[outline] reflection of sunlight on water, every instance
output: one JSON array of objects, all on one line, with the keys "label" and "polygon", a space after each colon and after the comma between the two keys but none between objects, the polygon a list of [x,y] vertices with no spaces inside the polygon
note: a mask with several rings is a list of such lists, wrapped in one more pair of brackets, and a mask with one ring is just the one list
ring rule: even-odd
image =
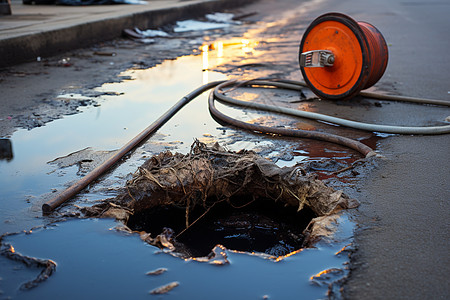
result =
[{"label": "reflection of sunlight on water", "polygon": [[[207,79],[209,70],[228,63],[233,63],[237,57],[245,59],[249,56],[254,56],[255,52],[256,52],[255,48],[259,42],[248,39],[233,38],[229,40],[223,41],[216,41],[209,44],[205,44],[200,47],[202,55],[202,69],[204,73],[204,79]],[[203,80],[203,83],[207,83],[207,80]]]},{"label": "reflection of sunlight on water", "polygon": [[[222,80],[225,76],[211,70],[218,66],[225,64],[232,64],[236,57],[247,57],[259,43],[248,39],[235,38],[230,40],[218,41],[203,45],[199,49],[201,55],[181,57],[173,61],[167,61],[155,68],[144,70],[131,69],[120,74],[121,77],[133,79],[117,83],[105,84],[98,90],[105,91],[112,91],[117,94],[113,97],[103,96],[110,101],[102,104],[103,115],[110,106],[116,106],[116,109],[121,110],[122,116],[113,121],[117,128],[126,128],[127,133],[135,133],[146,126],[141,120],[148,122],[157,118],[157,114],[161,114],[178,100],[198,86],[216,80]],[[217,136],[212,128],[218,124],[212,121],[207,110],[206,100],[203,95],[184,108],[162,129],[169,133],[171,139],[176,139],[189,146],[193,139],[202,136],[205,132]],[[244,96],[249,100],[256,98],[258,94]],[[182,124],[183,131],[178,129]],[[176,128],[170,127],[172,123]],[[132,103],[141,103],[136,105]]]},{"label": "reflection of sunlight on water", "polygon": [[243,93],[237,97],[235,98],[237,99],[245,101],[251,101],[256,99],[260,96],[257,93],[245,92]]},{"label": "reflection of sunlight on water", "polygon": [[258,42],[251,42],[251,41],[247,39],[244,39],[240,42],[242,42],[242,51],[246,54],[253,54],[255,50],[254,48],[258,45]]},{"label": "reflection of sunlight on water", "polygon": [[221,59],[222,60],[218,60],[218,65],[222,64],[223,62],[223,43],[224,42],[220,41],[218,42],[217,43],[217,57]]},{"label": "reflection of sunlight on water", "polygon": [[209,70],[209,52],[208,45],[203,45],[202,48],[202,67],[203,79],[202,83],[205,84],[209,82],[208,76]]}]

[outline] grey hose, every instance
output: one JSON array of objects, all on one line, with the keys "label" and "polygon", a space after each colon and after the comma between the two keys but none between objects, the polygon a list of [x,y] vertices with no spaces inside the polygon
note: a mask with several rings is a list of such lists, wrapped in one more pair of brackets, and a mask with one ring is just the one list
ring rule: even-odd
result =
[{"label": "grey hose", "polygon": [[[292,116],[317,120],[331,123],[343,126],[367,131],[387,133],[398,134],[420,134],[424,135],[443,134],[450,133],[450,125],[423,127],[418,127],[396,126],[372,124],[348,120],[317,113],[276,106],[253,102],[239,100],[226,96],[223,91],[226,87],[235,86],[250,86],[254,85],[263,86],[273,86],[286,89],[299,90],[305,83],[287,80],[277,80],[273,81],[265,80],[253,80],[251,81],[228,81],[221,84],[215,88],[214,93],[215,98],[223,102],[235,105],[253,108],[267,111],[280,113]],[[425,99],[407,97],[389,96],[370,93],[365,93],[370,97],[378,99],[413,102],[419,103],[450,106],[450,102],[448,101]]]},{"label": "grey hose", "polygon": [[[366,92],[362,91],[359,95],[366,98],[370,98],[380,100],[408,102],[423,104],[439,105],[444,106],[450,106],[450,101],[422,98],[404,96],[388,95],[370,92]],[[287,88],[292,87],[293,90],[301,90],[301,87],[308,87],[308,85],[303,81],[285,80],[287,79],[279,80],[275,79],[271,79],[270,82],[277,82],[281,83],[286,84]],[[251,80],[247,82],[252,82],[256,80]],[[260,81],[266,81],[265,79]]]}]

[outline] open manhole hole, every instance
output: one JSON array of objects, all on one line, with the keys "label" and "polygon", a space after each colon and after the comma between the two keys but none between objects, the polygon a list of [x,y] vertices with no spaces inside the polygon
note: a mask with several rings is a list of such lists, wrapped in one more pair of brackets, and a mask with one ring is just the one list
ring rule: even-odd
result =
[{"label": "open manhole hole", "polygon": [[[264,253],[277,257],[286,255],[310,243],[313,234],[309,234],[315,227],[313,218],[327,216],[346,208],[356,207],[358,204],[343,193],[329,187],[299,166],[281,168],[271,161],[264,158],[251,151],[244,150],[237,152],[226,151],[218,145],[208,146],[197,141],[191,147],[191,152],[185,155],[168,151],[156,155],[149,159],[136,171],[118,196],[83,210],[87,217],[111,217],[121,221],[131,230],[140,232],[142,240],[161,248],[167,248],[174,253],[183,257],[208,257],[217,250],[216,245],[221,245],[231,250]],[[307,232],[307,237],[302,235]]]},{"label": "open manhole hole", "polygon": [[306,207],[299,212],[292,207],[285,207],[281,202],[276,202],[271,199],[260,199],[254,200],[250,197],[231,198],[230,201],[224,201],[215,205],[206,214],[204,209],[199,207],[194,209],[190,214],[191,224],[186,230],[185,217],[185,208],[171,205],[149,209],[130,216],[127,226],[131,229],[137,231],[144,231],[154,234],[165,232],[174,236],[178,246],[176,251],[182,251],[185,256],[200,257],[207,256],[215,246],[219,244],[224,246],[228,249],[246,252],[259,252],[274,256],[283,256],[301,248],[304,240],[303,231],[315,215],[312,210]]}]

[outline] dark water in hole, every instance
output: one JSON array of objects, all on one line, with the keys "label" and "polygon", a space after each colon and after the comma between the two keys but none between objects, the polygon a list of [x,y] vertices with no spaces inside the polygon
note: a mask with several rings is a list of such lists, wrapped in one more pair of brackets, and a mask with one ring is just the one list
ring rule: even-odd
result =
[{"label": "dark water in hole", "polygon": [[132,215],[127,225],[134,230],[143,230],[155,236],[160,233],[166,228],[172,228],[175,236],[181,233],[175,240],[184,244],[192,257],[207,256],[215,245],[220,244],[231,250],[250,252],[261,252],[276,256],[283,256],[301,248],[303,241],[303,231],[314,216],[313,212],[307,208],[300,211],[293,207],[285,207],[282,203],[267,199],[258,199],[254,201],[250,198],[239,198],[217,204],[203,216],[206,210],[202,207],[198,207],[190,212],[189,218],[191,226],[183,232],[186,227],[185,218],[185,209],[172,206],[158,207]]}]

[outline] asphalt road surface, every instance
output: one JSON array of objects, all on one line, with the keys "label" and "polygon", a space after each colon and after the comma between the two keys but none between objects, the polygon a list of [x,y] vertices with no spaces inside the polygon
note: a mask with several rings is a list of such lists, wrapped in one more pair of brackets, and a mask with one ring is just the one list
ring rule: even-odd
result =
[{"label": "asphalt road surface", "polygon": [[[382,140],[379,145],[379,152],[386,157],[360,187],[358,198],[362,204],[359,210],[360,229],[355,234],[357,250],[351,260],[351,274],[344,288],[344,297],[350,299],[447,299],[450,293],[448,276],[449,268],[448,248],[449,244],[450,156],[450,136],[401,136],[395,135]],[[343,12],[358,20],[366,21],[375,25],[384,35],[389,45],[390,57],[387,71],[378,85],[387,91],[411,96],[450,100],[450,56],[444,54],[450,47],[448,32],[450,28],[450,1],[356,1],[327,1],[320,10],[325,11],[329,10]],[[379,116],[380,122],[393,122],[392,117],[400,123],[408,120],[410,109],[418,109],[412,105],[405,105],[403,114],[394,116]],[[423,115],[427,114],[426,107],[422,107]],[[448,108],[441,108],[448,113]]]}]

